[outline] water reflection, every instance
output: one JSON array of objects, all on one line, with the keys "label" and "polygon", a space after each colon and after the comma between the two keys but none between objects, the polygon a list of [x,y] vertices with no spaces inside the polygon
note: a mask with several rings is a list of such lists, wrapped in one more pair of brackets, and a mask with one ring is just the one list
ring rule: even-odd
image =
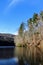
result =
[{"label": "water reflection", "polygon": [[[6,48],[0,48],[0,65],[39,65],[43,65],[43,50],[40,49],[40,48],[32,46],[33,47],[27,48],[29,47],[26,48],[22,47],[18,47]],[[3,64],[1,64],[1,63],[2,63]]]},{"label": "water reflection", "polygon": [[2,47],[2,49],[0,46],[0,59],[4,59],[13,58],[14,56],[14,48],[13,47],[11,48],[7,47],[9,48],[4,47],[6,48]]},{"label": "water reflection", "polygon": [[0,61],[0,65],[18,65],[18,59],[16,58],[11,58],[9,59],[1,59]]},{"label": "water reflection", "polygon": [[40,48],[32,46],[33,47],[27,48],[29,47],[25,48],[17,48],[19,47],[15,48],[15,52],[14,53],[16,57],[18,57],[20,62],[24,62],[25,63],[19,65],[23,65],[25,64],[34,65],[43,65],[43,50],[40,49]]}]

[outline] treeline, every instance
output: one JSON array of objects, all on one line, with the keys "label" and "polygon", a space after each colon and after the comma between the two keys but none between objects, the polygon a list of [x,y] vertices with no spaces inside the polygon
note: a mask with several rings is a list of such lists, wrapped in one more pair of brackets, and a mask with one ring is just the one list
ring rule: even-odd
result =
[{"label": "treeline", "polygon": [[[29,45],[30,44],[30,45],[33,45],[34,44],[34,45],[38,45],[39,41],[43,40],[43,11],[41,11],[39,14],[35,13],[33,14],[33,17],[28,19],[26,22],[26,23],[22,22],[19,28],[19,30],[18,30],[18,36],[16,37],[16,42],[22,44],[22,45]],[[31,44],[30,43],[31,43]]]}]

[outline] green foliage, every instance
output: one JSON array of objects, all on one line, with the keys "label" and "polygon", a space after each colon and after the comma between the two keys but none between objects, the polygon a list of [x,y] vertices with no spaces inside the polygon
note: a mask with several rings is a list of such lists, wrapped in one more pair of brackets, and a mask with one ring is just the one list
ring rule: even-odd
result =
[{"label": "green foliage", "polygon": [[36,23],[38,19],[38,14],[36,13],[34,13],[33,18],[33,23]]},{"label": "green foliage", "polygon": [[33,21],[31,17],[28,21],[27,19],[27,24],[29,29],[32,30],[33,28]]},{"label": "green foliage", "polygon": [[23,45],[20,43],[19,42],[17,46],[20,47],[27,47],[27,45],[25,44]]},{"label": "green foliage", "polygon": [[22,22],[19,28],[19,31],[18,32],[20,36],[23,36],[23,33],[25,28],[24,27],[24,23]]},{"label": "green foliage", "polygon": [[38,26],[38,22],[39,18],[37,13],[34,13],[33,18],[33,24],[35,24],[36,28]]},{"label": "green foliage", "polygon": [[32,24],[33,20],[32,22],[32,18],[28,19],[30,20],[27,20],[28,25],[31,24]]},{"label": "green foliage", "polygon": [[20,43],[19,42],[18,47],[22,47],[22,44]]},{"label": "green foliage", "polygon": [[43,10],[42,12],[41,10],[40,15],[43,21]]}]

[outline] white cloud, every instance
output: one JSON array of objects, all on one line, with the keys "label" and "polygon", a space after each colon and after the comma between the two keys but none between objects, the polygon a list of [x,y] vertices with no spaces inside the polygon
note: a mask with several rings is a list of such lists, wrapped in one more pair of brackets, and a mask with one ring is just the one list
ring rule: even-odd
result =
[{"label": "white cloud", "polygon": [[14,35],[18,35],[18,34],[17,30],[14,34]]},{"label": "white cloud", "polygon": [[25,1],[23,0],[10,0],[10,2],[8,6],[9,7],[11,7],[13,5],[17,5],[19,3]]},{"label": "white cloud", "polygon": [[11,1],[8,6],[8,8],[12,6],[13,5],[17,4],[17,3],[21,1],[19,0],[11,0]]},{"label": "white cloud", "polygon": [[20,3],[21,2],[25,1],[23,0],[8,0],[8,4],[5,9],[4,12],[4,14],[10,10],[8,9],[10,9],[14,6]]}]

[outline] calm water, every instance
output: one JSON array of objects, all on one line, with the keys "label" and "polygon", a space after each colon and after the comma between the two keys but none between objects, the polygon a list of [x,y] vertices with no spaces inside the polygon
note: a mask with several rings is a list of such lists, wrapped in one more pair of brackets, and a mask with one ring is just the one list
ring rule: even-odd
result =
[{"label": "calm water", "polygon": [[11,46],[8,47],[4,46],[6,47],[2,46],[4,47],[0,47],[0,65],[43,65],[43,50],[39,49],[41,48],[35,47],[26,48],[20,47],[9,47]]}]

